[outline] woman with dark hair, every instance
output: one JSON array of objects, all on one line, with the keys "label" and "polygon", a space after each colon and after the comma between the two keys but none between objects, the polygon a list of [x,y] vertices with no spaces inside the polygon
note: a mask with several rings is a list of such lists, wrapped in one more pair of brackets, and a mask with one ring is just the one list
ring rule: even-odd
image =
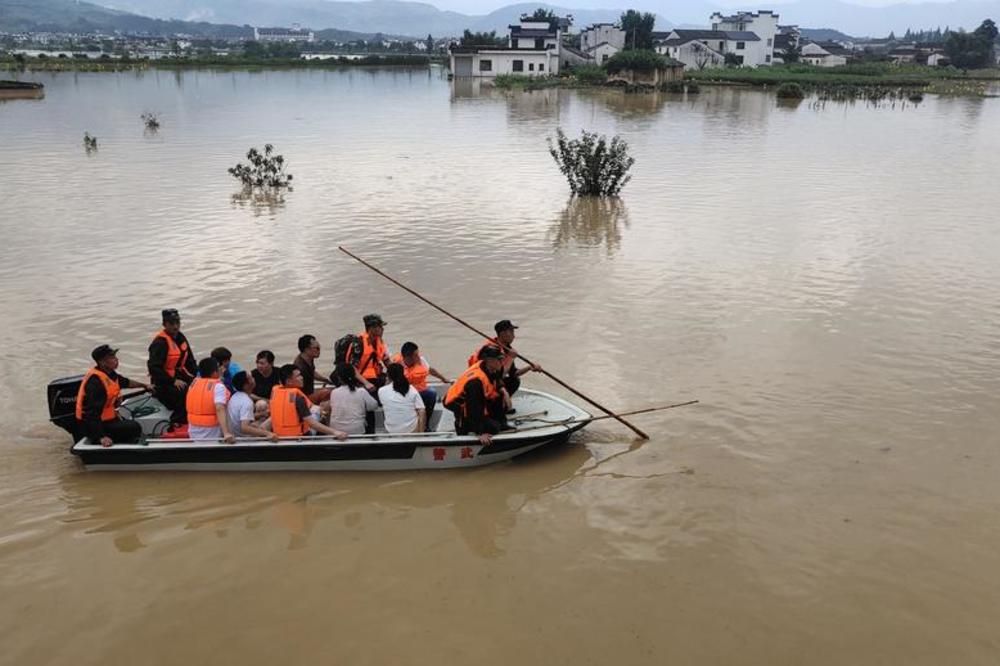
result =
[{"label": "woman with dark hair", "polygon": [[338,363],[335,371],[340,384],[330,395],[330,405],[331,411],[330,426],[352,435],[364,434],[374,430],[374,419],[371,419],[371,428],[366,422],[366,417],[369,412],[374,413],[378,406],[378,402],[365,390],[361,388],[361,384],[352,366],[342,363]]},{"label": "woman with dark hair", "polygon": [[426,425],[426,410],[420,394],[410,383],[406,377],[404,367],[399,363],[389,363],[387,371],[387,377],[390,383],[380,388],[378,392],[379,400],[383,407],[385,428],[388,433],[401,433],[424,432]]}]

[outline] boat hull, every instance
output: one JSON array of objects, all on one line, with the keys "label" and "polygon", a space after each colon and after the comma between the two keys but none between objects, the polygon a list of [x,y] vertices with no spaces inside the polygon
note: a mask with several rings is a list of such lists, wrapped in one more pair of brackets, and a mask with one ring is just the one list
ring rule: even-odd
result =
[{"label": "boat hull", "polygon": [[[374,471],[469,468],[502,462],[542,447],[564,443],[575,432],[585,427],[585,423],[547,425],[540,417],[526,419],[520,427],[530,429],[526,432],[512,432],[494,436],[491,445],[483,446],[475,436],[460,436],[449,430],[452,422],[447,418],[435,419],[441,431],[406,435],[379,434],[352,437],[344,441],[326,437],[309,437],[282,441],[277,443],[257,440],[241,440],[234,444],[210,441],[151,439],[135,445],[122,444],[106,447],[92,444],[85,438],[73,445],[71,450],[89,470],[120,471],[154,470],[219,471]],[[590,414],[557,397],[537,391],[526,390],[515,397],[515,405],[522,414],[543,414],[546,421],[587,418]],[[142,423],[147,434],[156,433],[162,422],[163,410],[135,419]]]}]

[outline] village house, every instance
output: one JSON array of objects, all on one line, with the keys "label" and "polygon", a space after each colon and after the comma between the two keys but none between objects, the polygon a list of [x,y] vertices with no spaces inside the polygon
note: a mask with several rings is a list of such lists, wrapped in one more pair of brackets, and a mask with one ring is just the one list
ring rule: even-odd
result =
[{"label": "village house", "polygon": [[311,43],[315,41],[315,36],[312,30],[302,29],[296,26],[292,28],[254,28],[254,40],[260,42],[300,42]]},{"label": "village house", "polygon": [[451,70],[456,77],[472,77],[493,78],[499,75],[512,74],[534,77],[535,76],[558,75],[563,54],[562,33],[569,24],[569,19],[558,19],[551,23],[547,21],[534,21],[523,17],[519,24],[509,26],[508,44],[504,46],[452,44],[449,48]]},{"label": "village house", "polygon": [[802,44],[801,49],[801,61],[808,64],[820,67],[833,67],[846,65],[850,58],[851,52],[847,49],[838,44],[831,42],[818,43],[820,42],[807,41]]},{"label": "village house", "polygon": [[789,49],[798,48],[801,46],[801,33],[798,25],[791,25],[783,26],[779,25],[777,34],[774,39],[772,58],[772,64],[783,64],[785,61],[785,56]]},{"label": "village house", "polygon": [[767,66],[772,65],[774,41],[779,32],[778,27],[779,15],[769,10],[761,10],[756,12],[739,12],[733,15],[727,16],[717,12],[711,15],[712,30],[716,31],[737,32],[751,32],[757,36],[758,40],[744,49],[746,53],[738,54],[743,56],[742,64],[748,67]]},{"label": "village house", "polygon": [[728,57],[738,65],[749,67],[769,66],[773,63],[776,37],[780,34],[788,34],[783,43],[798,43],[798,29],[794,26],[784,26],[779,30],[777,13],[766,10],[755,12],[740,12],[729,17],[717,12],[711,16],[712,27],[708,30],[677,29],[655,35],[654,46],[658,53],[678,60],[687,67],[699,69],[722,66]]},{"label": "village house", "polygon": [[688,67],[699,69],[721,66],[724,62],[726,54],[733,53],[737,64],[745,66],[759,66],[763,61],[763,53],[760,47],[761,38],[756,34],[748,31],[694,30],[679,29],[668,32],[667,38],[656,44],[655,48],[658,53],[676,59]]}]

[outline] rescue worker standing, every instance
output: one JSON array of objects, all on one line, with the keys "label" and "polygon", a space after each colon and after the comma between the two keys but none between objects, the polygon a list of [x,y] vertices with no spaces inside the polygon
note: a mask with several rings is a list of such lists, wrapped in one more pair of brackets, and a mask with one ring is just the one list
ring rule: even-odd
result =
[{"label": "rescue worker standing", "polygon": [[520,376],[532,371],[541,371],[541,367],[533,364],[523,368],[517,368],[514,362],[517,357],[517,353],[511,346],[515,338],[515,331],[518,327],[509,320],[504,319],[496,323],[494,327],[496,337],[485,341],[476,352],[469,359],[469,366],[473,365],[479,357],[480,352],[485,348],[491,346],[503,351],[502,363],[503,367],[503,387],[510,397],[519,389],[521,383]]},{"label": "rescue worker standing", "polygon": [[386,369],[391,361],[389,356],[387,347],[383,337],[385,322],[378,314],[369,314],[362,318],[366,331],[358,336],[362,348],[358,363],[355,367],[356,376],[363,386],[375,397],[375,390],[385,384]]},{"label": "rescue worker standing", "polygon": [[506,421],[503,396],[498,387],[498,380],[503,368],[503,352],[496,346],[485,346],[479,353],[480,360],[466,370],[455,382],[448,391],[443,402],[444,406],[455,414],[456,433],[460,435],[477,434],[482,444],[487,445],[492,442],[492,435],[508,428]]},{"label": "rescue worker standing", "polygon": [[137,443],[142,433],[142,427],[137,421],[121,419],[117,413],[122,388],[140,388],[151,389],[148,385],[133,381],[116,373],[119,363],[116,350],[105,344],[94,349],[91,355],[96,364],[85,375],[78,392],[76,404],[76,415],[79,431],[87,437],[91,443],[107,447],[115,443]]},{"label": "rescue worker standing", "polygon": [[187,424],[187,418],[185,404],[186,392],[190,383],[197,376],[197,366],[193,353],[185,336],[180,332],[181,322],[177,309],[166,309],[161,312],[163,327],[156,335],[148,348],[149,356],[147,366],[152,383],[154,396],[168,409],[172,410],[171,425]]}]

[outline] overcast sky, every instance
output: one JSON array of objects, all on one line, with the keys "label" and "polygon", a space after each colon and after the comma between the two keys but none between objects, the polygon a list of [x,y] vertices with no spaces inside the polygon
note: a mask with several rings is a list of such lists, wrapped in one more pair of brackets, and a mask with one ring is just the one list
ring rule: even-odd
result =
[{"label": "overcast sky", "polygon": [[[457,11],[468,14],[485,14],[498,8],[521,0],[415,0],[432,4],[440,9]],[[615,8],[625,6],[633,6],[644,9],[654,10],[666,4],[651,0],[544,0],[549,4],[576,7],[586,9]],[[870,6],[883,6],[897,4],[912,3],[912,0],[844,0],[856,4]],[[715,0],[713,4],[723,6],[744,7],[748,5],[747,1],[731,0]],[[767,5],[779,6],[795,0],[770,0]]]}]

